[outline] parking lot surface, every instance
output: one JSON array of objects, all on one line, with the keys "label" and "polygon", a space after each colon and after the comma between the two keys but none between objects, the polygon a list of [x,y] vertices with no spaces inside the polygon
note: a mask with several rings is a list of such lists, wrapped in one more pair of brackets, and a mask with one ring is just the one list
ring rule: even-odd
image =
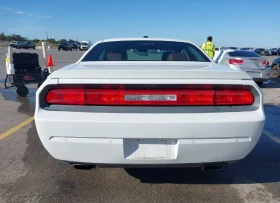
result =
[{"label": "parking lot surface", "polygon": [[[17,202],[47,203],[52,202],[82,203],[95,202],[236,202],[280,202],[280,84],[280,80],[274,79],[261,86],[265,96],[265,104],[266,120],[265,129],[255,149],[243,161],[227,166],[224,170],[216,172],[203,172],[198,168],[162,169],[142,169],[102,168],[92,171],[86,171],[76,170],[71,166],[53,159],[43,147],[37,134],[33,119],[35,102],[36,85],[29,85],[30,92],[26,98],[19,98],[13,89],[5,89],[3,84],[5,76],[5,54],[8,49],[0,49],[0,183],[0,203]],[[85,52],[77,51],[64,51],[50,50],[55,64],[55,70],[65,65],[75,62]],[[40,56],[40,63],[43,68],[42,50],[31,50],[28,52],[37,52]],[[275,57],[267,57],[270,63]]]}]

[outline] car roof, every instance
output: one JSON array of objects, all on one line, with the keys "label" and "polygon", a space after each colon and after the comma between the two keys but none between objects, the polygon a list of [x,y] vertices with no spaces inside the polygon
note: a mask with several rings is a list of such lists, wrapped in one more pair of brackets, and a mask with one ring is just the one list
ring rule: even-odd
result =
[{"label": "car roof", "polygon": [[165,38],[113,38],[109,39],[105,39],[100,41],[101,42],[107,42],[122,41],[166,41],[179,42],[183,42],[192,43],[188,40],[181,40],[177,39]]}]

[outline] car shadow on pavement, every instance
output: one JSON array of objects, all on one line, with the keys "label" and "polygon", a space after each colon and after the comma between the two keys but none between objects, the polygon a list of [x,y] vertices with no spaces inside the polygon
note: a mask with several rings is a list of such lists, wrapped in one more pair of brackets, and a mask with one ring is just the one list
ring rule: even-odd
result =
[{"label": "car shadow on pavement", "polygon": [[271,78],[268,82],[265,82],[259,87],[264,88],[280,88],[280,79],[275,79]]},{"label": "car shadow on pavement", "polygon": [[[265,183],[273,183],[280,182],[280,159],[279,161],[280,146],[268,147],[264,153],[257,152],[263,148],[262,144],[258,144],[258,145],[249,156],[242,160],[234,164],[227,165],[223,170],[219,171],[203,171],[199,168],[135,168],[131,168],[125,169],[128,174],[144,183],[154,183],[161,184],[159,183],[182,184],[242,184]],[[256,154],[261,155],[257,158]],[[267,160],[265,156],[269,156]],[[271,156],[274,156],[272,160]]]},{"label": "car shadow on pavement", "polygon": [[[251,153],[244,159],[236,163],[228,165],[221,171],[203,171],[199,168],[136,168],[138,169],[130,168],[126,169],[126,172],[133,177],[138,179],[143,183],[160,183],[183,184],[243,184],[266,183],[271,183],[280,182],[280,144],[263,134],[262,134],[261,138]],[[264,105],[266,116],[265,130],[272,133],[280,139],[280,128],[278,127],[280,124],[280,106]]]}]

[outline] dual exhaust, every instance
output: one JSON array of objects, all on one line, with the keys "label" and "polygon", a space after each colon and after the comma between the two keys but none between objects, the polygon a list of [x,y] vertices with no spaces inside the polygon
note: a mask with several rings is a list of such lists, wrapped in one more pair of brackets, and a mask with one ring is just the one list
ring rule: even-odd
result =
[{"label": "dual exhaust", "polygon": [[96,168],[96,166],[95,165],[91,165],[77,164],[73,164],[74,168],[80,170],[95,170]]},{"label": "dual exhaust", "polygon": [[222,163],[220,164],[208,164],[204,165],[201,167],[202,171],[218,171],[222,170],[225,166],[227,164]]}]

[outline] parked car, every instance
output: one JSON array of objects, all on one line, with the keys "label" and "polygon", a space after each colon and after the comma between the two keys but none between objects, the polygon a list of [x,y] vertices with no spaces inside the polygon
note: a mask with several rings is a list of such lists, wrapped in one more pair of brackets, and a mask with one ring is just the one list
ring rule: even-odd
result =
[{"label": "parked car", "polygon": [[254,51],[254,49],[249,47],[243,47],[245,48],[241,48],[239,49],[244,51],[246,50],[249,51]]},{"label": "parked car", "polygon": [[23,43],[19,41],[14,41],[12,42],[8,45],[14,48],[19,49],[23,48]]},{"label": "parked car", "polygon": [[75,42],[75,46],[76,45],[78,49],[80,49],[81,43],[79,42]]},{"label": "parked car", "polygon": [[276,55],[276,52],[277,48],[273,48],[271,49],[270,49],[272,53],[272,55]]},{"label": "parked car", "polygon": [[72,49],[71,45],[67,42],[60,42],[58,46],[58,51],[63,50],[68,51],[68,50],[72,51]]},{"label": "parked car", "polygon": [[77,50],[80,49],[80,45],[78,43],[72,42],[73,43],[69,43],[72,49],[75,50],[73,49]]},{"label": "parked car", "polygon": [[81,41],[80,51],[81,50],[82,51],[83,50],[87,50],[92,46],[92,42],[90,41]]},{"label": "parked car", "polygon": [[257,48],[253,51],[256,53],[260,55],[265,55],[263,54],[265,50],[264,48],[263,48]]},{"label": "parked car", "polygon": [[274,49],[273,54],[274,55],[275,55],[279,56],[280,54],[280,48],[276,48],[278,49]]},{"label": "parked car", "polygon": [[[72,164],[77,169],[89,169],[98,166],[125,167],[142,167],[195,166],[200,167],[204,170],[214,170],[221,169],[227,164],[243,159],[251,152],[258,142],[263,130],[265,119],[262,91],[247,73],[214,63],[210,57],[198,46],[188,41],[168,39],[137,38],[101,40],[93,46],[74,64],[70,64],[50,74],[45,81],[36,92],[35,124],[39,137],[45,148],[54,158]],[[148,50],[161,50],[161,54],[149,54]]]},{"label": "parked car", "polygon": [[220,51],[221,50],[238,50],[238,47],[221,47]]},{"label": "parked car", "polygon": [[25,42],[23,42],[23,46],[21,46],[25,49],[29,49],[30,48],[35,49],[35,44],[33,42],[29,41]]},{"label": "parked car", "polygon": [[274,78],[279,78],[280,76],[280,58],[278,58],[274,60],[271,65],[271,77]]},{"label": "parked car", "polygon": [[266,58],[263,57],[254,52],[250,51],[236,51],[222,50],[215,53],[215,57],[212,59],[217,63],[223,65],[230,66],[231,68],[241,70],[247,72],[254,80],[258,85],[262,85],[264,81],[265,82],[269,80],[271,71],[271,66],[270,68],[269,63]]},{"label": "parked car", "polygon": [[74,43],[70,42],[68,42],[68,47],[69,45],[70,49],[74,50],[76,47],[76,45]]},{"label": "parked car", "polygon": [[262,51],[262,55],[271,56],[273,55],[271,50],[270,49],[266,49],[263,53]]}]

